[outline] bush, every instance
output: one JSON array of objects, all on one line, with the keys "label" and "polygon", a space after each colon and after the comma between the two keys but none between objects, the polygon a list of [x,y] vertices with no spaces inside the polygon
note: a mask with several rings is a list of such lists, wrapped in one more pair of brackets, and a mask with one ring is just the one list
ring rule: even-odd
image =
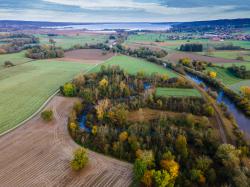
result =
[{"label": "bush", "polygon": [[64,96],[71,97],[75,96],[75,86],[71,83],[66,83],[63,87],[63,92]]},{"label": "bush", "polygon": [[71,164],[71,167],[72,169],[77,171],[83,168],[84,168],[84,167],[87,163],[88,162],[88,158],[86,149],[82,148],[78,148],[74,153],[74,157],[70,164]]},{"label": "bush", "polygon": [[51,110],[46,110],[42,112],[41,115],[42,119],[47,122],[51,121],[53,118],[53,111]]},{"label": "bush", "polygon": [[16,66],[10,61],[5,61],[4,64],[5,67],[9,67]]}]

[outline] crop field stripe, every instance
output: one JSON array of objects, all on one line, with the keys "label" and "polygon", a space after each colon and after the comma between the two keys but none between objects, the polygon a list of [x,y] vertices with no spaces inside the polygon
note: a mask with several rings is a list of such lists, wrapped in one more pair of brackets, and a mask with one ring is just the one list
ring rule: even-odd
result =
[{"label": "crop field stripe", "polygon": [[59,86],[70,80],[78,73],[80,73],[81,69],[85,72],[91,70],[88,68],[94,68],[95,66],[74,63],[64,62],[53,62],[44,60],[46,61],[36,61],[28,63],[0,71],[0,82],[1,86],[0,91],[0,134],[14,127],[21,122],[26,119],[37,111],[46,100],[58,90]]},{"label": "crop field stripe", "polygon": [[199,91],[195,89],[173,88],[162,88],[160,87],[156,89],[156,96],[171,97],[201,97],[201,95]]},{"label": "crop field stripe", "polygon": [[[119,56],[115,56],[105,62],[103,65],[119,65],[119,66],[130,74],[135,74],[138,72],[143,71],[145,74],[150,75],[153,73],[166,74],[170,77],[178,77],[178,75],[176,73],[169,69],[167,69],[159,65],[154,64],[150,62],[138,58],[128,57],[130,56],[117,55]],[[99,71],[101,66],[98,66],[91,71],[93,72],[97,72]]]}]

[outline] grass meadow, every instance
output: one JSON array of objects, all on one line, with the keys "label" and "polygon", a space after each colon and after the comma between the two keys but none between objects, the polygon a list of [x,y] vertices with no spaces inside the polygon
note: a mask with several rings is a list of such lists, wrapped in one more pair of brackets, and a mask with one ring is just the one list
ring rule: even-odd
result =
[{"label": "grass meadow", "polygon": [[250,49],[250,42],[248,41],[229,40],[221,41],[212,41],[208,39],[200,39],[180,40],[169,40],[168,37],[169,34],[151,33],[145,33],[143,34],[138,34],[130,35],[127,40],[126,43],[141,43],[145,42],[149,43],[150,42],[154,42],[154,44],[157,44],[156,41],[161,41],[161,44],[158,44],[162,47],[161,48],[168,50],[174,50],[179,49],[179,48],[182,44],[189,43],[202,43],[205,49],[209,46],[216,46],[227,45],[231,44],[235,46],[239,46],[242,48],[246,49]]},{"label": "grass meadow", "polygon": [[0,71],[0,115],[0,133],[14,127],[21,122],[33,114],[58,88],[66,82],[71,80],[77,73],[83,72],[87,70],[93,66],[93,65],[80,64],[78,63],[62,62],[43,60],[26,63],[18,66],[4,69]]},{"label": "grass meadow", "polygon": [[19,65],[32,60],[33,59],[26,58],[25,55],[25,51],[21,51],[21,52],[9,54],[6,54],[0,55],[0,70],[1,70],[5,68],[4,66],[4,62],[6,61],[10,61],[15,65]]},{"label": "grass meadow", "polygon": [[169,97],[201,97],[201,95],[198,90],[194,89],[171,88],[162,88],[160,87],[156,89],[156,96]]},{"label": "grass meadow", "polygon": [[[178,75],[172,71],[170,70],[144,60],[127,56],[119,55],[120,56],[115,56],[105,62],[104,65],[119,65],[120,67],[126,71],[131,74],[135,74],[142,71],[146,74],[149,75],[153,73],[166,74],[169,76],[167,77],[177,77]],[[96,72],[99,71],[100,67],[101,66],[99,66],[91,70]]]},{"label": "grass meadow", "polygon": [[[221,63],[220,65],[226,68],[231,66],[234,65],[241,66],[242,65],[246,66],[246,69],[249,70],[250,70],[250,62],[239,62],[237,63]],[[218,63],[217,65],[219,65]]]},{"label": "grass meadow", "polygon": [[[209,56],[223,58],[227,59],[231,59],[236,60],[237,58],[237,57],[241,56],[243,57],[243,61],[250,61],[250,51],[216,51],[214,52]],[[202,55],[206,54],[206,52],[203,52],[199,54],[204,54]]]},{"label": "grass meadow", "polygon": [[[217,79],[221,80],[223,83],[233,90],[237,92],[239,92],[242,86],[250,86],[250,80],[241,79],[235,76],[229,72],[226,68],[214,67],[210,67],[209,66],[208,71],[213,71],[217,73]],[[250,62],[247,68],[250,69]],[[227,66],[229,66],[228,63]]]},{"label": "grass meadow", "polygon": [[207,70],[209,71],[213,71],[217,73],[217,79],[221,80],[224,84],[229,85],[231,85],[239,82],[243,80],[243,79],[238,78],[231,73],[225,68],[215,67],[208,67]]}]

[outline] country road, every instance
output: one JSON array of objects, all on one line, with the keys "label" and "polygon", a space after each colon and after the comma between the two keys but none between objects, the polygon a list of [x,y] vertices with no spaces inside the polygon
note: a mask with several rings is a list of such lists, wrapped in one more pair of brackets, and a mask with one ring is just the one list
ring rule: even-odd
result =
[{"label": "country road", "polygon": [[70,137],[67,130],[67,117],[76,99],[57,96],[55,96],[49,103],[46,108],[52,109],[54,113],[54,120],[47,124],[42,121],[39,114],[23,125],[0,138],[0,148],[1,152],[0,157],[0,186],[8,187],[25,186],[61,186],[84,186],[88,187],[97,186],[101,187],[106,186],[130,186],[132,179],[132,165],[88,150],[89,158],[89,163],[81,172],[75,172],[71,170],[69,163],[72,157],[72,153],[78,146]]}]

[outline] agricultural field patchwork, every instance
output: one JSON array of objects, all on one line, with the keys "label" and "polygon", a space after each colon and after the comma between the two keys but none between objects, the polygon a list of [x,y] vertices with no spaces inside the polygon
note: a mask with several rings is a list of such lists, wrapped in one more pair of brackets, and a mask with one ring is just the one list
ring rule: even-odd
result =
[{"label": "agricultural field patchwork", "polygon": [[162,88],[160,87],[156,89],[156,96],[169,97],[201,97],[201,95],[198,90],[194,89],[174,88]]},{"label": "agricultural field patchwork", "polygon": [[42,44],[49,44],[49,38],[52,38],[55,42],[56,40],[56,46],[61,47],[64,49],[68,49],[72,47],[77,44],[84,45],[87,43],[90,44],[102,43],[106,41],[108,38],[108,36],[104,35],[89,35],[85,34],[87,35],[71,36],[61,35],[50,37],[47,35],[37,35],[35,36],[39,37],[41,45]]},{"label": "agricultural field patchwork", "polygon": [[[104,65],[118,65],[123,69],[129,73],[131,74],[135,74],[138,72],[143,72],[148,75],[152,74],[153,73],[167,74],[169,78],[170,77],[177,77],[178,75],[172,71],[170,70],[144,60],[127,56],[126,56],[118,55],[120,56],[115,56],[105,62]],[[91,70],[97,72],[100,68],[102,66],[99,66]]]},{"label": "agricultural field patchwork", "polygon": [[25,51],[21,51],[21,52],[10,54],[4,54],[0,55],[0,70],[4,69],[5,68],[4,65],[5,61],[9,61],[13,63],[15,65],[17,65],[25,63],[32,60],[33,59],[26,58],[25,55]]},{"label": "agricultural field patchwork", "polygon": [[93,67],[93,65],[87,64],[83,64],[67,62],[62,62],[47,60],[40,60],[27,63],[17,66],[5,69],[0,71],[0,104],[0,133],[12,128],[30,116],[39,109],[39,108],[59,87],[61,85],[68,81],[72,80],[77,73],[84,72]]}]

